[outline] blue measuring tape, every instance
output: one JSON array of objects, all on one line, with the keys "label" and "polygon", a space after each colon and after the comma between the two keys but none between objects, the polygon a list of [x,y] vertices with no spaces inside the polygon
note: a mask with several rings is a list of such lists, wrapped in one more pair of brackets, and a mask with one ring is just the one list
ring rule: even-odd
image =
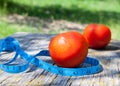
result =
[{"label": "blue measuring tape", "polygon": [[[36,57],[41,56],[50,56],[49,51],[47,50],[43,50],[38,53],[35,55],[34,56],[32,55],[27,54],[20,46],[19,41],[12,37],[7,37],[7,38],[0,40],[0,53],[5,52],[3,51],[8,52],[16,52],[15,56],[10,60],[4,63],[0,64],[0,69],[6,72],[13,73],[19,73],[24,71],[28,69],[30,63],[35,65],[40,68],[42,68],[48,71],[53,73],[62,75],[67,76],[79,76],[93,74],[97,73],[103,70],[102,69],[102,68],[98,60],[94,58],[88,57],[85,59],[84,63],[90,64],[92,66],[86,67],[70,68],[65,68],[56,66],[41,60]],[[11,64],[14,63],[18,58],[18,57],[23,60],[25,61],[23,63],[15,64]]]}]

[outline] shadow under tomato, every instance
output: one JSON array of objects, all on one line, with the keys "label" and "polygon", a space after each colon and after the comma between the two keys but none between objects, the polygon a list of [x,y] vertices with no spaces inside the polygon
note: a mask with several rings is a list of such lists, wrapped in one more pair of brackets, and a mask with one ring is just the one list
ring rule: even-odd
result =
[{"label": "shadow under tomato", "polygon": [[120,50],[120,41],[116,40],[112,40],[105,48],[99,49],[93,49],[91,50],[102,51],[111,51]]}]

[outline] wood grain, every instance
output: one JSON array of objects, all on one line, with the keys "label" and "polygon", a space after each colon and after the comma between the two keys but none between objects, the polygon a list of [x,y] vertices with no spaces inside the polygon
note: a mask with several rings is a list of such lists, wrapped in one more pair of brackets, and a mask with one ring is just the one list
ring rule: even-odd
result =
[{"label": "wood grain", "polygon": [[[79,76],[75,77],[71,77],[59,75],[57,75],[36,67],[34,65],[30,65],[29,69],[27,71],[20,73],[16,74],[12,74],[4,72],[1,69],[0,72],[0,86],[17,86],[15,85],[22,86],[120,86],[120,48],[120,41],[114,40],[112,40],[108,46],[104,49],[103,50],[99,50],[89,49],[89,52],[88,56],[92,56],[93,58],[97,58],[100,62],[103,68],[103,71],[99,73],[91,75]],[[40,34],[22,33],[17,33],[12,36],[16,38],[20,41],[21,46],[25,51],[26,52],[33,55],[41,51],[41,50],[45,50],[48,49],[48,45],[51,38],[56,35],[44,34]],[[51,57],[37,57],[45,61],[53,64],[53,63],[50,58]],[[10,53],[9,56],[14,56],[11,54]],[[4,55],[4,56],[8,56],[8,55]]]}]

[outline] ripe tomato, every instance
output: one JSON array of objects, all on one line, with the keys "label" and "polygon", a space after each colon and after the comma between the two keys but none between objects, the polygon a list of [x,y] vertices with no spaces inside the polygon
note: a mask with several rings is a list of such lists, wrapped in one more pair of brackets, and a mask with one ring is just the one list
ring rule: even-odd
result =
[{"label": "ripe tomato", "polygon": [[109,28],[105,25],[99,24],[89,24],[84,30],[83,34],[84,36],[87,40],[90,48],[99,49],[103,48],[107,46],[111,39],[111,32]]},{"label": "ripe tomato", "polygon": [[86,40],[83,35],[82,36],[79,32],[75,31],[71,31],[67,32],[59,34],[51,39],[49,46],[49,51],[52,59],[58,66],[65,67],[76,67],[80,65],[85,59],[87,55],[88,51],[88,44]]}]

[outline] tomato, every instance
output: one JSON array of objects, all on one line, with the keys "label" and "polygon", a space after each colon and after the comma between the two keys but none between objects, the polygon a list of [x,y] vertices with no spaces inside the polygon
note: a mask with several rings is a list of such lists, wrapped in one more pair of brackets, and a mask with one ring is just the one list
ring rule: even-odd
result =
[{"label": "tomato", "polygon": [[84,36],[87,40],[90,48],[99,49],[105,48],[109,43],[111,39],[111,32],[109,28],[105,25],[99,24],[89,24],[84,30],[83,34]]},{"label": "tomato", "polygon": [[52,59],[56,64],[57,65],[63,67],[71,68],[72,67],[76,67],[80,65],[85,59],[87,55],[88,51],[88,44],[86,40],[83,35],[82,36],[79,32],[75,31],[68,31],[70,32],[65,32],[57,35],[51,39],[49,45],[49,49],[50,55]]}]

